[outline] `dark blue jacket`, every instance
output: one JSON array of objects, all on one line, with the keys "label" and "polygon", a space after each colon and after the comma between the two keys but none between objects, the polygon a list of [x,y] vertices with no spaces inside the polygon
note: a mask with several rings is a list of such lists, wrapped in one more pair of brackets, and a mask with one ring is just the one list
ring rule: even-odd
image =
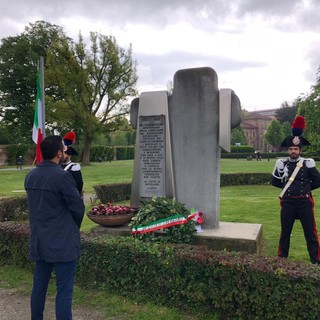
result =
[{"label": "dark blue jacket", "polygon": [[69,172],[64,171],[60,166],[48,160],[44,160],[39,166],[29,172],[25,179],[25,188],[27,192],[28,199],[30,226],[30,260],[44,260],[48,262],[66,262],[76,260],[80,255],[80,228],[85,209],[83,201],[80,196],[75,182],[72,176]]}]

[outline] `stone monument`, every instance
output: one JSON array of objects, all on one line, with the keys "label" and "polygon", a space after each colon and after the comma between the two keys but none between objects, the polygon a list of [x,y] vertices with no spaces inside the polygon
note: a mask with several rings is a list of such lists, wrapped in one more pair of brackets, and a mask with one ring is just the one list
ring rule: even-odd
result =
[{"label": "stone monument", "polygon": [[230,89],[219,89],[217,74],[211,67],[178,70],[174,76],[172,95],[166,91],[144,92],[137,98],[132,101],[131,107],[130,122],[137,130],[131,200],[131,207],[138,207],[141,200],[155,196],[175,197],[177,201],[183,203],[188,208],[194,208],[204,213],[205,220],[201,228],[209,230],[219,229],[220,175],[220,163],[221,147],[230,153],[231,129],[239,125],[241,121],[241,107],[239,97]]}]

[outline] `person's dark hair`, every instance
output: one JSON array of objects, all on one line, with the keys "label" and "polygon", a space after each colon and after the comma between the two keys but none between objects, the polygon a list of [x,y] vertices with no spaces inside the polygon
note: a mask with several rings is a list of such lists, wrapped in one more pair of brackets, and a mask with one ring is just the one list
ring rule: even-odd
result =
[{"label": "person's dark hair", "polygon": [[40,147],[43,159],[46,160],[50,160],[54,158],[59,150],[63,151],[64,146],[63,148],[62,137],[60,136],[55,135],[53,136],[49,136],[47,137],[41,142]]}]

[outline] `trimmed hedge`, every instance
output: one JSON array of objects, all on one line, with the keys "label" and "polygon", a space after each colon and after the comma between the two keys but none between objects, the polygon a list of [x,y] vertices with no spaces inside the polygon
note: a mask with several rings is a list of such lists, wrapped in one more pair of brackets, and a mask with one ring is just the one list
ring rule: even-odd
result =
[{"label": "trimmed hedge", "polygon": [[271,179],[272,177],[270,173],[240,173],[238,174],[221,174],[220,179],[220,186],[239,185],[262,185],[269,184],[271,183]]},{"label": "trimmed hedge", "polygon": [[[231,153],[254,153],[255,149],[253,147],[246,145],[237,146],[231,145]],[[229,153],[223,149],[221,149],[221,154],[222,154]]]},{"label": "trimmed hedge", "polygon": [[0,222],[0,264],[11,264],[29,268],[33,265],[29,258],[29,222],[24,222],[18,223],[15,221],[9,221],[5,222]]},{"label": "trimmed hedge", "polygon": [[94,189],[99,200],[103,203],[122,201],[129,200],[131,195],[131,183],[123,183],[121,184],[116,184],[98,185],[94,186]]},{"label": "trimmed hedge", "polygon": [[114,148],[109,146],[107,146],[95,145],[90,148],[90,161],[97,162],[105,161],[109,161],[113,160],[114,156]]},{"label": "trimmed hedge", "polygon": [[[220,319],[251,320],[255,319],[274,320],[316,320],[320,318],[320,278],[319,267],[307,263],[248,254],[222,251],[211,251],[203,247],[191,245],[173,245],[157,243],[145,243],[131,237],[104,237],[82,236],[82,255],[78,263],[76,281],[80,286],[103,289],[127,296],[141,297],[145,301],[153,300],[164,305],[178,307],[195,314],[216,313]],[[14,224],[10,222],[0,223],[0,263],[32,266],[27,257],[28,224]]]},{"label": "trimmed hedge", "polygon": [[28,218],[28,203],[26,195],[21,197],[7,198],[0,199],[0,222],[5,221],[12,221],[27,220]]},{"label": "trimmed hedge", "polygon": [[[221,153],[221,158],[230,159],[248,159],[256,160],[256,155],[254,152],[240,153],[234,152],[230,152],[232,153]],[[274,159],[278,157],[286,157],[288,156],[287,152],[272,152],[266,153],[268,152],[263,152],[261,153],[260,154],[262,159]]]},{"label": "trimmed hedge", "polygon": [[115,156],[116,160],[127,160],[134,159],[135,147],[133,146],[119,146],[115,147]]},{"label": "trimmed hedge", "polygon": [[[93,186],[97,196],[102,203],[115,202],[120,201],[129,200],[131,196],[131,183],[124,183],[120,184],[115,184],[99,185]],[[242,173],[240,174],[221,174],[220,179],[220,186],[237,185],[256,185],[271,184],[271,174],[267,173]]]},{"label": "trimmed hedge", "polygon": [[111,161],[115,159],[118,160],[129,160],[134,159],[135,150],[135,146],[114,146],[116,147],[111,146],[95,145],[91,147],[90,152],[90,161],[92,162]]}]

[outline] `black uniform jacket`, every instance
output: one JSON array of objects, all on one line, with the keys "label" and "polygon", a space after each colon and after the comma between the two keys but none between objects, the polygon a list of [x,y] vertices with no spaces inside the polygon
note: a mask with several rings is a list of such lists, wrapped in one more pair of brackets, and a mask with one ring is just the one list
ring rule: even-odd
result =
[{"label": "black uniform jacket", "polygon": [[80,255],[80,228],[85,209],[83,201],[80,196],[75,182],[72,176],[58,165],[48,160],[44,160],[39,166],[29,172],[25,179],[25,188],[27,192],[30,220],[30,260],[44,260],[48,262],[66,262],[76,260]]},{"label": "black uniform jacket", "polygon": [[77,163],[72,163],[70,160],[69,162],[65,164],[61,164],[61,166],[64,170],[67,166],[68,167],[66,171],[71,173],[76,183],[78,190],[81,196],[83,189],[83,180],[80,165]]},{"label": "black uniform jacket", "polygon": [[[319,172],[316,167],[313,159],[304,159],[303,164],[292,183],[285,193],[284,197],[303,197],[309,194],[313,190],[320,187],[320,176]],[[278,159],[276,165],[274,172],[273,171],[272,185],[279,188],[284,188],[284,187],[295,169],[298,162],[301,158],[296,161],[289,161],[289,159]]]}]

